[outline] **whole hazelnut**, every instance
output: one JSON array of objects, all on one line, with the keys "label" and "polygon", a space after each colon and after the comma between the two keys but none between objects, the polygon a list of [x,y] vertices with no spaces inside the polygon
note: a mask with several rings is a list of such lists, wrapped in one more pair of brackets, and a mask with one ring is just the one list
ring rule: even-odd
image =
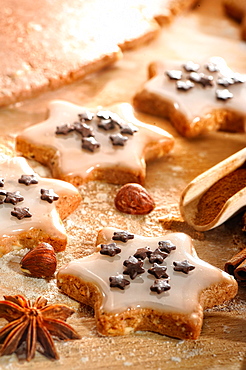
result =
[{"label": "whole hazelnut", "polygon": [[115,206],[119,211],[130,214],[141,215],[145,215],[149,213],[153,210],[155,206],[155,202],[151,196],[144,187],[136,183],[129,183],[122,186],[117,193],[115,199]]},{"label": "whole hazelnut", "polygon": [[22,259],[20,263],[21,269],[23,272],[30,276],[40,278],[49,278],[53,276],[56,270],[57,262],[56,255],[53,248],[49,243],[41,242],[33,249],[28,252]]}]

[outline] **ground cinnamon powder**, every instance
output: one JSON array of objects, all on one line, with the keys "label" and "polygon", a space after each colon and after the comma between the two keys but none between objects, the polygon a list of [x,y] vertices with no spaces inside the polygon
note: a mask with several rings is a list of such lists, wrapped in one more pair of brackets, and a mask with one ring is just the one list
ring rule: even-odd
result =
[{"label": "ground cinnamon powder", "polygon": [[199,201],[198,205],[197,212],[195,219],[195,223],[198,225],[205,225],[211,222],[218,214],[228,199],[240,190],[246,187],[246,168],[239,168],[224,177],[217,182],[208,189],[203,195]]}]

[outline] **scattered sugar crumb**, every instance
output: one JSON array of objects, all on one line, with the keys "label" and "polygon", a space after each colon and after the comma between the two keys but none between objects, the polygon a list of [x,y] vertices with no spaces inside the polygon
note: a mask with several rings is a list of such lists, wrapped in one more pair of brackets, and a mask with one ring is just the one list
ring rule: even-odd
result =
[{"label": "scattered sugar crumb", "polygon": [[181,358],[180,357],[172,356],[170,359],[171,361],[176,362],[181,362]]},{"label": "scattered sugar crumb", "polygon": [[230,333],[231,330],[230,329],[228,326],[224,325],[223,328],[223,332],[226,333]]},{"label": "scattered sugar crumb", "polygon": [[106,202],[108,197],[109,196],[105,193],[98,193],[96,196],[97,201],[102,202]]},{"label": "scattered sugar crumb", "polygon": [[81,362],[84,363],[88,362],[89,360],[88,356],[83,357],[81,358]]},{"label": "scattered sugar crumb", "polygon": [[177,166],[172,166],[172,170],[178,172],[182,172],[184,170],[183,167],[179,166],[175,165]]}]

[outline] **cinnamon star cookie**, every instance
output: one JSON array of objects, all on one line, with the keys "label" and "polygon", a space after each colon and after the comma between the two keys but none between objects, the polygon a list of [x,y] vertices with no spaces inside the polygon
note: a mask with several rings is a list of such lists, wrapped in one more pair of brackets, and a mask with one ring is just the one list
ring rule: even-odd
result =
[{"label": "cinnamon star cookie", "polygon": [[25,156],[36,160],[48,166],[51,170],[53,176],[72,183],[77,186],[89,180],[101,180],[109,183],[120,184],[132,182],[143,183],[145,178],[146,166],[145,161],[162,157],[173,148],[174,140],[172,136],[160,128],[145,124],[139,121],[134,117],[133,110],[130,104],[126,103],[117,104],[106,109],[89,109],[63,101],[52,101],[50,105],[50,115],[48,119],[23,131],[16,139],[16,149]]},{"label": "cinnamon star cookie", "polygon": [[0,256],[14,250],[28,247],[32,248],[39,242],[46,242],[51,244],[57,252],[64,250],[67,243],[67,236],[63,225],[60,219],[64,219],[77,208],[81,200],[81,197],[76,188],[72,185],[63,181],[50,179],[41,177],[33,171],[24,158],[20,157],[6,158],[0,161],[0,204],[1,209],[0,218]]},{"label": "cinnamon star cookie", "polygon": [[233,71],[228,67],[224,59],[219,57],[213,57],[199,64],[195,61],[171,62],[164,63],[154,62],[149,67],[149,79],[139,91],[135,95],[133,99],[133,105],[141,111],[163,117],[168,118],[179,133],[183,136],[189,138],[215,130],[223,130],[233,132],[246,132],[246,108],[245,104],[246,90],[246,75],[241,74]]},{"label": "cinnamon star cookie", "polygon": [[[146,237],[130,234],[134,237],[123,242],[116,236],[121,235],[122,231],[114,228],[105,228],[100,231],[97,238],[98,250],[92,255],[70,262],[59,270],[57,277],[57,285],[64,293],[77,300],[94,308],[98,332],[104,335],[122,335],[139,330],[148,330],[183,339],[198,339],[203,323],[203,310],[222,303],[236,295],[237,291],[237,283],[232,276],[198,258],[192,244],[190,237],[182,233],[173,233],[158,237]],[[103,245],[112,243],[116,239],[115,243],[122,250],[116,255],[102,255],[100,251]],[[166,255],[161,263],[151,263],[151,256],[157,248]],[[145,247],[148,252],[139,259],[136,252]],[[165,244],[171,245],[172,249],[162,249]]]}]

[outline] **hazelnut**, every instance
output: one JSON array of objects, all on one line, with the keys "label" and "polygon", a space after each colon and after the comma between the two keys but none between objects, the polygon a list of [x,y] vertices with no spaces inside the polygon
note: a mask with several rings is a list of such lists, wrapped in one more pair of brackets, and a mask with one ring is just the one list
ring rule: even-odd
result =
[{"label": "hazelnut", "polygon": [[57,262],[56,255],[52,246],[47,243],[41,242],[33,249],[28,252],[22,259],[20,263],[22,271],[30,276],[40,278],[48,278],[53,276],[56,270]]},{"label": "hazelnut", "polygon": [[151,195],[147,192],[145,188],[140,185],[136,183],[129,183],[122,186],[117,193],[115,199],[115,206],[119,211],[130,214],[144,215],[149,213],[155,208],[155,203]]}]

